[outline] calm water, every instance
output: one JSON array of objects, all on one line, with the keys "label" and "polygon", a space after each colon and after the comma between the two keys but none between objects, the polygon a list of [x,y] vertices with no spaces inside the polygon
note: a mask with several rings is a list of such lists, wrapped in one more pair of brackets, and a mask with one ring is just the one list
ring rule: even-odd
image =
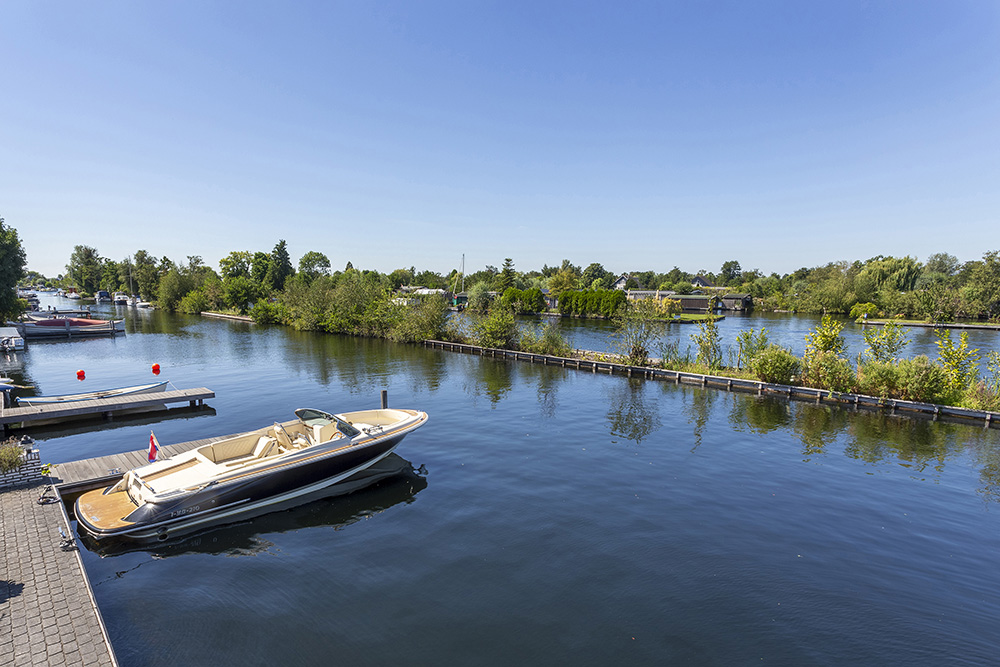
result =
[{"label": "calm water", "polygon": [[[122,665],[307,665],[466,664],[920,665],[995,664],[1000,646],[1000,432],[572,371],[369,341],[146,312],[122,338],[32,345],[23,358],[23,375],[45,393],[145,382],[154,362],[177,387],[206,386],[216,391],[214,412],[153,423],[162,444],[239,431],[289,417],[297,406],[350,410],[375,406],[384,387],[392,405],[426,410],[432,419],[396,450],[427,476],[407,475],[350,497],[324,500],[210,532],[176,545],[102,558],[85,550],[83,558]],[[93,431],[40,436],[43,460],[57,462],[144,447],[149,424],[113,424]]]}]

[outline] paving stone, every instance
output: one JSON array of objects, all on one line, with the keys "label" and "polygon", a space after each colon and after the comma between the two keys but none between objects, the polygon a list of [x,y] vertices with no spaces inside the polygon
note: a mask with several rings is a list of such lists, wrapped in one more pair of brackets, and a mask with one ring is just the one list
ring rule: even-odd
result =
[{"label": "paving stone", "polygon": [[11,488],[0,492],[0,572],[4,573],[0,581],[0,653],[16,667],[35,665],[58,667],[64,665],[111,666],[115,664],[101,628],[98,614],[89,595],[77,552],[60,550],[59,526],[68,532],[58,503],[40,505],[36,502],[43,486]]}]

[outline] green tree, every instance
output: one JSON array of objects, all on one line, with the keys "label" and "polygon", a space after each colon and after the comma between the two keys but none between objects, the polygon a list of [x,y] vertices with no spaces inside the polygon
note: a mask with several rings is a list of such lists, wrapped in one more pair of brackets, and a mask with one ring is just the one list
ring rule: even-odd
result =
[{"label": "green tree", "polygon": [[731,260],[724,263],[721,268],[719,278],[723,285],[730,286],[739,285],[741,281],[742,271],[739,261]]},{"label": "green tree", "polygon": [[270,261],[264,281],[267,286],[276,291],[282,290],[288,277],[294,274],[294,269],[287,249],[286,242],[282,239],[275,245],[270,257]]},{"label": "green tree", "polygon": [[158,263],[155,257],[151,255],[145,250],[138,250],[133,257],[135,285],[138,290],[138,294],[147,299],[154,299],[158,293],[160,274]]},{"label": "green tree", "polygon": [[96,249],[83,245],[76,245],[71,256],[67,268],[67,276],[83,293],[92,294],[99,288],[99,284],[103,274],[102,269],[102,260]]},{"label": "green tree", "polygon": [[561,269],[553,276],[549,280],[548,286],[550,294],[558,298],[564,292],[577,289],[578,283],[578,279],[577,274],[570,269]]},{"label": "green tree", "polygon": [[331,266],[330,261],[326,255],[317,251],[308,251],[299,259],[298,269],[299,273],[305,274],[311,281],[319,276],[328,274]]},{"label": "green tree", "polygon": [[984,254],[983,260],[975,265],[968,277],[968,281],[963,289],[963,294],[974,314],[990,317],[995,317],[1000,314],[1000,251],[991,251]]},{"label": "green tree", "polygon": [[226,304],[230,307],[235,309],[241,314],[245,314],[252,303],[258,299],[258,285],[246,276],[238,275],[223,280],[223,291]]},{"label": "green tree", "polygon": [[26,256],[20,242],[17,230],[12,227],[6,226],[4,219],[0,216],[0,317],[7,318],[12,318],[21,314],[21,305],[17,298],[16,289],[18,283],[24,275],[26,262]]},{"label": "green tree", "polygon": [[505,258],[502,269],[494,280],[494,288],[497,293],[502,295],[507,289],[516,286],[514,285],[516,274],[512,258]]},{"label": "green tree", "polygon": [[253,260],[253,254],[248,251],[233,251],[219,261],[220,273],[223,280],[238,276],[250,277],[250,273]]}]

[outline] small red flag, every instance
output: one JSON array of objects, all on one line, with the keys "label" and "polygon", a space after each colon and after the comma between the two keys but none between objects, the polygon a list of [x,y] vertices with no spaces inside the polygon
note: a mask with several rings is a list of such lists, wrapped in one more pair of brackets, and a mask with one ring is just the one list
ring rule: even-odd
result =
[{"label": "small red flag", "polygon": [[159,449],[159,445],[154,433],[151,430],[150,438],[148,456],[148,461],[153,462],[157,460],[158,453]]}]

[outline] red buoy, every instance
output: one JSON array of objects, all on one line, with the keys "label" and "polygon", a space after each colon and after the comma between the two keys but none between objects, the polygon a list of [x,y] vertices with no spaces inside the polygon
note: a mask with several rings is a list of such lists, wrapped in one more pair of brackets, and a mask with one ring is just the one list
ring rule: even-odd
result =
[{"label": "red buoy", "polygon": [[81,381],[85,379],[85,374],[84,370],[80,369],[82,370],[78,370],[76,374],[77,378],[77,379]]},{"label": "red buoy", "polygon": [[160,366],[157,362],[152,365],[152,371],[154,375],[159,375],[160,373]]}]

